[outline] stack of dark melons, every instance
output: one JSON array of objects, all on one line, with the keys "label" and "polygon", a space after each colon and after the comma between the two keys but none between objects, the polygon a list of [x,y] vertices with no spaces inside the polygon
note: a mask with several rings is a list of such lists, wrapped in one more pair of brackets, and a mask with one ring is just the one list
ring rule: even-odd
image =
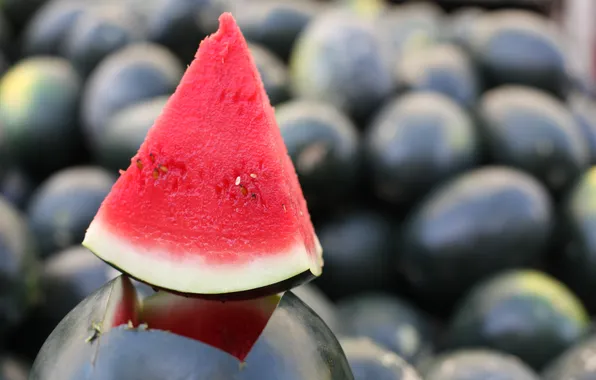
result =
[{"label": "stack of dark melons", "polygon": [[[573,62],[568,35],[547,16],[542,2],[457,5],[441,2],[362,0],[5,0],[0,3],[0,339],[0,378],[10,380],[93,380],[313,379],[548,380],[586,379],[596,375],[596,337],[590,325],[596,309],[596,107],[592,80],[568,67],[589,67],[590,63]],[[223,12],[231,12],[242,34],[227,23],[218,21]],[[319,242],[325,263],[320,275]]]}]

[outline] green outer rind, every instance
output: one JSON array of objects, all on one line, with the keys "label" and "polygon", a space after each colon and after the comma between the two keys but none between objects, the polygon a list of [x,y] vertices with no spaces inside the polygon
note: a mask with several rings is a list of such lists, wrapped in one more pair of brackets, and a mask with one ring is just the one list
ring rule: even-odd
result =
[{"label": "green outer rind", "polygon": [[115,327],[112,319],[115,315],[115,311],[121,306],[131,311],[130,319],[136,319],[135,313],[138,307],[138,300],[133,286],[127,276],[120,276],[107,283],[80,303],[59,323],[41,348],[32,368],[30,379],[46,380],[51,379],[69,379],[73,378],[81,379],[85,377],[74,377],[77,368],[69,364],[80,360],[94,357],[98,350],[96,343],[101,340],[103,335]]},{"label": "green outer rind", "polygon": [[156,286],[133,276],[127,273],[115,265],[102,259],[106,263],[110,266],[129,277],[135,280],[151,287],[156,291],[163,290],[173,294],[204,299],[208,300],[235,301],[249,300],[256,298],[261,298],[270,295],[284,292],[288,290],[310,282],[317,277],[312,272],[308,271],[303,272],[295,276],[280,282],[271,285],[249,290],[217,294],[201,294],[181,292]]},{"label": "green outer rind", "polygon": [[[107,284],[80,304],[57,327],[36,359],[30,380],[71,380],[112,379],[140,380],[155,379],[172,379],[301,380],[305,379],[338,380],[354,380],[348,362],[336,338],[319,317],[290,292],[284,295],[269,322],[243,364],[224,352],[197,341],[142,325],[137,328],[124,325],[98,335],[90,335],[89,323],[103,307],[107,293],[117,279]],[[63,349],[56,349],[58,345]]]}]

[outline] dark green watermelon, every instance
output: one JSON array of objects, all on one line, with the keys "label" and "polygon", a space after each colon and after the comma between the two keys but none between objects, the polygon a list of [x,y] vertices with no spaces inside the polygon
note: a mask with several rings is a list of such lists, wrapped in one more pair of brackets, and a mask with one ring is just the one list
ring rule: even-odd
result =
[{"label": "dark green watermelon", "polygon": [[520,10],[504,10],[493,12],[488,12],[477,20],[470,33],[471,41],[470,45],[472,54],[482,73],[485,84],[490,87],[506,84],[515,84],[526,85],[543,89],[549,91],[558,96],[564,96],[569,88],[569,80],[566,69],[567,64],[563,39],[559,32],[560,28],[554,25],[554,21],[536,13]]},{"label": "dark green watermelon", "polygon": [[387,50],[388,57],[394,65],[406,54],[425,49],[439,42],[442,38],[441,22],[443,14],[440,8],[435,3],[419,1],[421,2],[412,2],[398,6],[391,7],[382,13],[375,21],[376,27],[385,44],[383,48]]},{"label": "dark green watermelon", "polygon": [[413,93],[397,98],[384,107],[375,118],[366,133],[366,152],[373,188],[377,196],[386,201],[401,205],[417,200],[437,184],[478,164],[480,160],[480,140],[477,135],[473,121],[465,111],[453,101],[443,95],[431,92]]},{"label": "dark green watermelon", "polygon": [[286,67],[282,61],[266,48],[261,45],[250,43],[249,48],[261,77],[263,83],[271,104],[275,106],[277,104],[288,100],[290,96],[289,89],[289,76]]},{"label": "dark green watermelon", "polygon": [[322,6],[315,1],[310,0],[290,1],[268,0],[257,0],[255,1],[240,1],[232,2],[233,6],[231,10],[235,17],[237,22],[248,41],[260,44],[268,48],[284,61],[288,60],[297,39],[300,34],[314,17],[323,10]]},{"label": "dark green watermelon", "polygon": [[28,378],[30,367],[28,363],[19,358],[14,357],[9,355],[5,355],[0,358],[0,378],[3,380],[27,380]]},{"label": "dark green watermelon", "polygon": [[97,167],[73,167],[55,173],[41,184],[31,198],[27,212],[31,228],[37,237],[41,256],[46,257],[58,250],[63,249],[82,242],[87,228],[98,210],[101,203],[110,190],[116,179],[111,173]]},{"label": "dark green watermelon", "polygon": [[0,334],[3,336],[18,324],[29,310],[39,299],[39,289],[38,272],[39,268],[34,238],[27,226],[25,218],[11,205],[4,199],[0,197]]},{"label": "dark green watermelon", "polygon": [[594,353],[596,350],[596,336],[591,335],[566,351],[550,364],[543,372],[542,380],[558,380],[565,379],[590,380],[596,378],[596,366],[594,366]]},{"label": "dark green watermelon", "polygon": [[276,108],[276,119],[289,154],[294,164],[303,190],[310,207],[314,210],[322,208],[349,198],[354,193],[361,170],[359,135],[355,127],[348,117],[331,105],[307,100],[296,100],[282,104]]},{"label": "dark green watermelon", "polygon": [[85,1],[69,0],[51,0],[44,5],[35,15],[24,30],[21,45],[22,54],[26,56],[35,55],[57,55],[61,53],[65,40],[79,17],[84,13],[85,9],[89,7],[89,3]]},{"label": "dark green watermelon", "polygon": [[311,22],[300,36],[293,51],[290,66],[293,91],[295,95],[317,101],[328,101],[360,122],[365,121],[392,93],[394,85],[386,51],[374,27],[373,22],[361,19],[349,11],[332,10],[320,14]]},{"label": "dark green watermelon", "polygon": [[336,305],[317,287],[311,283],[308,283],[292,289],[292,293],[313,310],[327,325],[333,332],[339,331],[341,323],[339,319]]},{"label": "dark green watermelon", "polygon": [[17,168],[9,168],[8,170],[0,181],[0,194],[9,202],[19,209],[23,210],[26,206],[32,193],[37,185],[38,184],[23,171]]},{"label": "dark green watermelon", "polygon": [[106,168],[116,172],[129,166],[131,158],[135,155],[145,138],[147,133],[161,112],[169,98],[169,94],[136,103],[120,110],[111,117],[106,125],[105,129],[95,142],[92,150],[98,163]]},{"label": "dark green watermelon", "polygon": [[425,380],[486,380],[490,379],[509,380],[540,380],[539,376],[529,367],[515,356],[510,355],[495,351],[483,349],[469,349],[465,350],[459,350],[440,355],[427,363],[420,368]]},{"label": "dark green watermelon", "polygon": [[431,354],[433,349],[434,331],[430,318],[420,310],[401,299],[385,293],[367,293],[362,295],[345,299],[338,304],[339,317],[343,324],[342,335],[352,337],[366,337],[371,339],[378,345],[395,353],[408,362],[416,364],[423,360]]},{"label": "dark green watermelon", "polygon": [[136,18],[130,13],[125,12],[122,8],[122,3],[109,3],[90,6],[77,18],[64,41],[62,52],[65,57],[70,60],[83,77],[89,75],[96,66],[108,55],[128,45],[141,40],[144,36],[141,26]]},{"label": "dark green watermelon", "polygon": [[[294,295],[289,292],[284,295],[264,330],[243,362],[221,350],[195,340],[144,325],[135,328],[137,302],[132,286],[125,277],[118,277],[100,289],[73,309],[57,327],[43,346],[33,366],[30,380],[79,380],[92,370],[94,378],[109,380],[124,379],[131,380],[164,379],[295,380],[327,379],[332,380],[353,380],[348,363],[336,338],[317,315]],[[131,321],[131,326],[127,326],[127,320]],[[173,314],[180,309],[172,309]]]},{"label": "dark green watermelon", "polygon": [[481,89],[476,71],[471,61],[461,48],[454,45],[441,44],[403,54],[402,59],[397,62],[396,76],[398,85],[404,91],[434,91],[447,96],[469,110],[476,104]]},{"label": "dark green watermelon", "polygon": [[212,30],[206,31],[199,19],[203,12],[218,10],[210,15],[216,19],[225,8],[218,9],[221,0],[128,0],[131,4],[131,9],[143,19],[143,26],[148,40],[166,47],[173,52],[185,63],[191,62],[201,40]]},{"label": "dark green watermelon", "polygon": [[318,237],[325,253],[325,270],[323,275],[314,282],[328,295],[333,299],[339,298],[370,290],[384,290],[394,288],[396,274],[395,265],[396,251],[393,243],[394,237],[394,228],[391,221],[387,217],[372,210],[359,209],[347,211],[336,215],[332,218],[318,225],[316,229]]},{"label": "dark green watermelon", "polygon": [[516,167],[533,175],[544,183],[556,195],[566,190],[589,165],[589,156],[588,145],[571,113],[564,104],[548,94],[539,90],[521,86],[505,86],[486,92],[482,99],[478,110],[489,153],[493,160],[504,165]]},{"label": "dark green watermelon", "polygon": [[53,321],[55,326],[77,305],[87,297],[109,281],[110,267],[82,246],[74,246],[55,253],[44,262],[41,280],[44,296],[42,307],[44,316]]},{"label": "dark green watermelon", "polygon": [[60,58],[46,57],[33,57],[19,62],[4,75],[0,82],[0,129],[12,162],[20,166],[30,173],[42,177],[53,171],[72,164],[83,157],[84,152],[81,135],[77,123],[79,98],[82,84],[78,74],[69,62]]},{"label": "dark green watermelon", "polygon": [[471,51],[471,41],[472,41],[476,23],[485,12],[484,8],[476,7],[463,7],[449,14],[444,24],[444,29],[446,36],[446,40],[463,48],[467,51]]},{"label": "dark green watermelon", "polygon": [[491,277],[474,287],[462,301],[453,317],[446,335],[445,348],[487,347],[517,356],[533,368],[540,369],[585,335],[588,328],[589,318],[581,302],[560,282],[546,274],[535,270],[510,270]]},{"label": "dark green watermelon", "polygon": [[596,101],[584,95],[575,94],[569,101],[569,106],[574,116],[577,123],[581,130],[583,139],[585,140],[588,146],[590,158],[589,162],[592,165],[596,164]]},{"label": "dark green watermelon", "polygon": [[596,167],[592,167],[581,177],[579,181],[569,193],[561,207],[561,220],[564,243],[557,265],[558,273],[564,280],[580,297],[591,310],[596,310],[596,301],[592,290],[596,288],[596,269],[593,264],[596,259],[596,242],[594,238],[596,234]]},{"label": "dark green watermelon", "polygon": [[105,129],[111,117],[121,110],[131,105],[156,97],[173,93],[183,73],[183,67],[179,60],[170,52],[163,47],[153,44],[143,43],[128,46],[110,55],[102,61],[90,77],[83,95],[82,108],[83,126],[92,146],[94,140],[99,138]]},{"label": "dark green watermelon", "polygon": [[109,279],[109,266],[99,259],[86,249],[80,246],[74,246],[63,251],[54,253],[43,265],[40,282],[42,290],[42,296],[40,301],[10,335],[8,340],[10,349],[33,359],[49,335],[60,321],[80,302],[106,283]]},{"label": "dark green watermelon", "polygon": [[340,343],[345,353],[353,373],[355,380],[420,380],[422,379],[414,368],[401,358],[394,353],[376,344],[368,338],[361,338],[344,338],[340,339]]},{"label": "dark green watermelon", "polygon": [[380,16],[389,9],[389,5],[383,0],[331,0],[331,5],[335,7],[340,8],[346,9],[352,12],[358,16],[358,17],[371,19],[374,20]]},{"label": "dark green watermelon", "polygon": [[513,169],[501,167],[486,167],[466,173],[439,187],[423,201],[407,220],[401,242],[402,246],[397,250],[400,256],[400,269],[417,291],[426,296],[436,305],[451,302],[471,285],[487,276],[502,270],[532,263],[538,260],[547,247],[553,223],[553,213],[551,201],[545,189],[532,177]]}]

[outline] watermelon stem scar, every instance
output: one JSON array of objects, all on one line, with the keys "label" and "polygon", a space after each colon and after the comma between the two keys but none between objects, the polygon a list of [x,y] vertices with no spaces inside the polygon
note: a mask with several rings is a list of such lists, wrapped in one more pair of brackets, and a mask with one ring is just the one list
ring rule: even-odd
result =
[{"label": "watermelon stem scar", "polygon": [[193,61],[139,149],[106,198],[88,229],[83,244],[106,262],[132,277],[155,287],[176,293],[209,297],[229,298],[279,293],[322,274],[322,250],[315,233],[295,170],[284,143],[261,79],[244,37],[231,14],[225,13],[219,17],[219,30],[202,41]]}]

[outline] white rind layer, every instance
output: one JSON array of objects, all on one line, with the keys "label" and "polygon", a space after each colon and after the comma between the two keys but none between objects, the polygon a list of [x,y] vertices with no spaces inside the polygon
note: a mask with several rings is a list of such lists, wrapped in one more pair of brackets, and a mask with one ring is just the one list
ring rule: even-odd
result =
[{"label": "white rind layer", "polygon": [[218,265],[207,264],[195,254],[189,253],[189,260],[184,260],[179,257],[169,259],[169,252],[152,250],[151,247],[140,247],[125,240],[109,231],[100,220],[96,219],[91,223],[82,244],[103,260],[120,269],[129,275],[157,287],[183,293],[196,294],[220,294],[247,291],[275,284],[284,281],[307,271],[311,271],[317,277],[322,273],[322,250],[319,242],[315,235],[317,255],[312,258],[301,239],[297,239],[297,244],[280,253],[255,255],[259,258],[248,263],[229,265],[222,264]]}]

